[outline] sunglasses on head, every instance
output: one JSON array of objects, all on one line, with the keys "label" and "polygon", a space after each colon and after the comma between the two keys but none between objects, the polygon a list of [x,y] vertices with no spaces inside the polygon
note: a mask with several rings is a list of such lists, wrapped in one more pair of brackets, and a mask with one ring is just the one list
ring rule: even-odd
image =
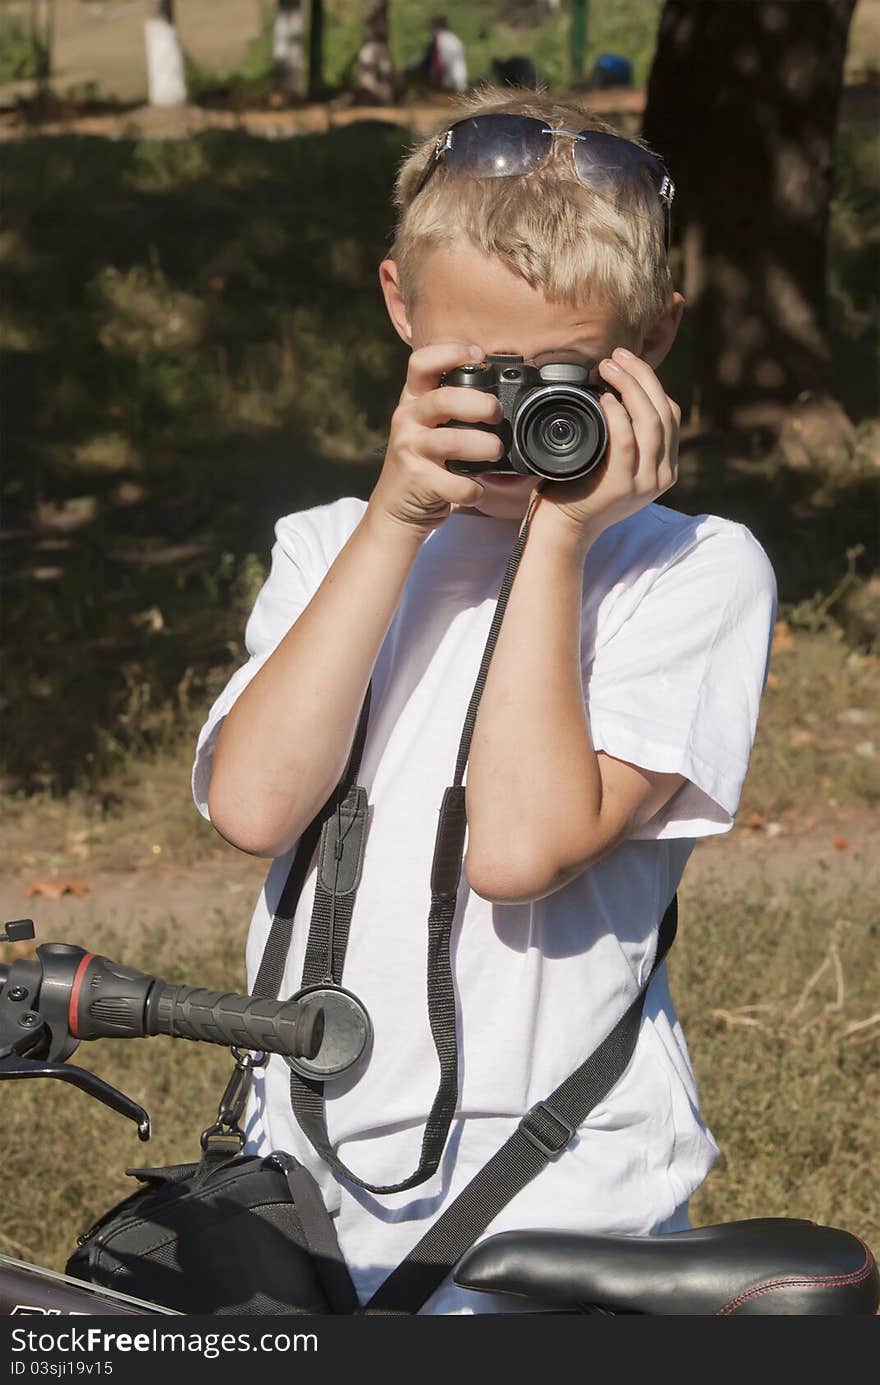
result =
[{"label": "sunglasses on head", "polygon": [[414,197],[422,191],[441,162],[450,176],[474,179],[494,178],[529,174],[543,165],[550,156],[554,139],[564,137],[571,140],[575,174],[581,184],[612,201],[622,181],[637,182],[646,177],[654,187],[663,211],[666,250],[670,243],[670,208],[676,189],[662,160],[622,137],[593,130],[577,132],[550,127],[543,119],[523,115],[485,114],[458,121],[437,138],[433,150],[416,186]]}]

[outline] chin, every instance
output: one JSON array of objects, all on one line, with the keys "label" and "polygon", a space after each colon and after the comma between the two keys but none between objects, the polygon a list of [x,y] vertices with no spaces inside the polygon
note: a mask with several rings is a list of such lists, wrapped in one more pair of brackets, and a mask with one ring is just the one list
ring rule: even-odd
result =
[{"label": "chin", "polygon": [[488,517],[512,520],[525,517],[531,495],[538,478],[524,478],[522,485],[495,488],[490,481],[485,484],[483,496],[476,502],[473,508]]},{"label": "chin", "polygon": [[487,517],[505,520],[521,520],[525,516],[528,505],[527,500],[516,506],[510,502],[500,504],[482,503],[474,507],[476,512]]}]

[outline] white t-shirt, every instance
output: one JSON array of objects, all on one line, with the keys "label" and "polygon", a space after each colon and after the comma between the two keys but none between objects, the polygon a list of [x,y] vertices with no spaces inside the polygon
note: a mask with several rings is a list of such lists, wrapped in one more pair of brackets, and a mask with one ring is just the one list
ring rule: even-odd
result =
[{"label": "white t-shirt", "polygon": [[[675,891],[696,837],[730,830],[747,768],[767,666],[777,596],[773,570],[761,546],[744,526],[710,515],[691,517],[654,503],[601,535],[585,561],[582,636],[584,689],[595,748],[650,770],[681,773],[688,781],[656,817],[560,891],[531,904],[492,905],[469,891],[463,872],[451,941],[459,1044],[459,1101],[441,1167],[428,1182],[406,1193],[374,1196],[337,1177],[317,1158],[290,1111],[288,1068],[273,1057],[250,1105],[249,1149],[287,1149],[318,1178],[363,1303],[535,1104],[545,1098],[595,1048],[625,1011],[652,963],[658,923]],[[518,522],[457,513],[430,535],[417,556],[374,671],[372,707],[359,781],[368,792],[372,815],[342,980],[367,1006],[375,1031],[367,1070],[325,1085],[328,1132],[339,1157],[360,1177],[377,1186],[400,1182],[416,1169],[425,1121],[437,1090],[438,1064],[428,1021],[425,977],[430,868],[439,806],[453,775],[460,735]],[[665,965],[651,983],[634,1059],[609,1096],[592,1111],[568,1150],[513,1199],[487,1230],[551,1227],[602,1233],[644,1234],[686,1226],[686,1204],[717,1156],[717,1146],[700,1119],[691,1062],[668,992]],[[279,520],[270,573],[246,627],[249,662],[237,671],[212,708],[200,736],[193,776],[194,798],[205,817],[212,751],[222,717],[310,600],[364,512],[365,502],[350,497]],[[273,862],[254,914],[247,947],[248,983],[253,986],[270,923],[290,866],[289,854]],[[459,1288],[447,1280],[424,1306],[425,1313],[496,1312],[519,1305]],[[301,894],[281,996],[299,989],[314,893],[314,867]],[[682,928],[700,928],[700,919],[683,918]]]}]

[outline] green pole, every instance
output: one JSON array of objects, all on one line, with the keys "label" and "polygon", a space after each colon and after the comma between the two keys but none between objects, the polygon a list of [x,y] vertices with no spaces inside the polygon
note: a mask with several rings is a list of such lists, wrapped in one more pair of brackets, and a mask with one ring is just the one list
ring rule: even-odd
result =
[{"label": "green pole", "polygon": [[571,0],[570,47],[571,80],[573,88],[583,83],[583,74],[587,37],[588,0]]}]

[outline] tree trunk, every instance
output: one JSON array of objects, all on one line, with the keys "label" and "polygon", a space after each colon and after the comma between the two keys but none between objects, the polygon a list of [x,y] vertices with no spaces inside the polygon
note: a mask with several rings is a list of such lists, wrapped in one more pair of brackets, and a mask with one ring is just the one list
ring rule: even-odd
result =
[{"label": "tree trunk", "polygon": [[324,79],[324,0],[310,0],[309,38],[308,49],[308,79],[307,94],[310,101],[318,101],[326,97],[327,91]]},{"label": "tree trunk", "polygon": [[278,0],[273,35],[274,80],[276,88],[289,97],[297,97],[301,94],[304,63],[303,58],[303,18],[301,0]]},{"label": "tree trunk", "polygon": [[174,0],[147,0],[147,18],[145,22],[146,55],[149,104],[153,106],[172,107],[185,104],[187,99],[183,55],[174,23]]},{"label": "tree trunk", "polygon": [[52,71],[52,61],[54,41],[55,7],[55,0],[30,0],[30,19],[31,39],[38,55],[37,84],[44,94],[48,93],[49,83]]},{"label": "tree trunk", "polygon": [[709,427],[778,428],[790,405],[805,392],[845,418],[830,397],[830,355],[827,332],[826,261],[835,136],[848,31],[855,0],[665,0],[648,88],[643,135],[665,158],[677,185],[672,219],[683,256],[683,282],[696,342],[691,419]]},{"label": "tree trunk", "polygon": [[395,75],[389,47],[388,0],[364,0],[364,25],[362,45],[359,52],[353,92],[355,99],[364,104],[388,105],[394,102],[396,93]]}]

